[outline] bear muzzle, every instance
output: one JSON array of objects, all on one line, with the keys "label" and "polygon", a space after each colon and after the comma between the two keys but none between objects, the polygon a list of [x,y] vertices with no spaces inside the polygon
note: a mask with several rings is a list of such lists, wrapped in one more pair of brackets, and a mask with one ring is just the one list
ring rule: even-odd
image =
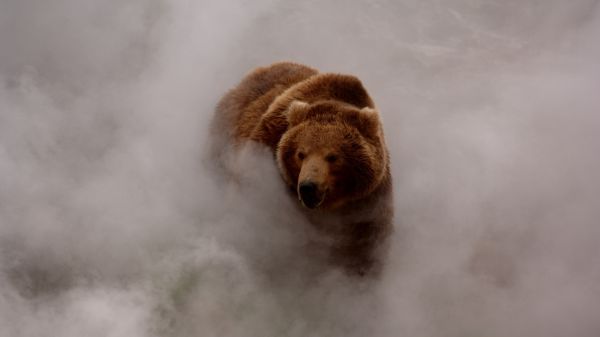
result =
[{"label": "bear muzzle", "polygon": [[323,202],[325,198],[326,192],[319,189],[319,186],[315,183],[311,181],[302,181],[298,186],[298,195],[301,202],[306,208],[313,209],[319,207]]}]

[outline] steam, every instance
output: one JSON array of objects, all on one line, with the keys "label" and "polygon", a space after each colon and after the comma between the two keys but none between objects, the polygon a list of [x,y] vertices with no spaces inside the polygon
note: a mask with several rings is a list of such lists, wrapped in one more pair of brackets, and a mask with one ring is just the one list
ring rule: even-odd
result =
[{"label": "steam", "polygon": [[[353,3],[333,0],[296,2],[273,1],[58,1],[8,0],[0,4],[0,336],[424,336],[596,336],[600,332],[598,295],[600,291],[600,163],[597,147],[600,142],[600,67],[600,6],[596,0],[495,2],[485,1],[372,1]],[[378,282],[350,280],[334,271],[322,273],[318,250],[308,253],[303,241],[313,235],[286,193],[268,151],[250,145],[236,161],[238,184],[227,182],[210,170],[204,161],[208,126],[216,101],[250,69],[287,58],[325,70],[359,75],[380,109],[392,159],[395,190],[396,230],[385,276]]]}]

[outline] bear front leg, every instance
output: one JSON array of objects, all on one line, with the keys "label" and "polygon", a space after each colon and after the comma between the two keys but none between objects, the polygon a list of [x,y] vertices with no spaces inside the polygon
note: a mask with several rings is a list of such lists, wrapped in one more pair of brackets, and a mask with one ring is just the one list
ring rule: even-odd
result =
[{"label": "bear front leg", "polygon": [[359,276],[378,276],[381,272],[384,258],[387,251],[387,240],[388,232],[385,225],[379,224],[375,222],[360,222],[348,226],[348,233],[337,239],[334,244],[331,250],[331,257],[333,264],[340,266],[350,275]]}]

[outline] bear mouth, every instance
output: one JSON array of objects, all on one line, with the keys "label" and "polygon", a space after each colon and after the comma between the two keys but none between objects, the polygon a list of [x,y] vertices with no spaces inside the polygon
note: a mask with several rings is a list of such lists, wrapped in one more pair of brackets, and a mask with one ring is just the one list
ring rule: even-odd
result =
[{"label": "bear mouth", "polygon": [[322,204],[325,199],[326,191],[320,192],[316,185],[313,183],[307,182],[309,183],[305,183],[299,184],[298,189],[298,195],[299,199],[303,206],[310,209],[314,209],[318,207]]},{"label": "bear mouth", "polygon": [[299,198],[303,206],[309,209],[314,209],[320,207],[324,200],[324,197],[317,201],[311,199],[307,200],[306,200],[301,197]]}]

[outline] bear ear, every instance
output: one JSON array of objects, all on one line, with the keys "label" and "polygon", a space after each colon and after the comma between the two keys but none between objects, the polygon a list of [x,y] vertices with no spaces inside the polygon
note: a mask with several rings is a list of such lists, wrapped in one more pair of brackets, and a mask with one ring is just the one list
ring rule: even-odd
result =
[{"label": "bear ear", "polygon": [[306,117],[308,110],[309,104],[305,102],[297,100],[294,100],[289,106],[285,113],[288,123],[290,127],[297,125],[303,121]]},{"label": "bear ear", "polygon": [[358,123],[357,127],[363,136],[370,138],[376,138],[379,132],[380,123],[377,111],[370,107],[363,107],[358,113]]}]

